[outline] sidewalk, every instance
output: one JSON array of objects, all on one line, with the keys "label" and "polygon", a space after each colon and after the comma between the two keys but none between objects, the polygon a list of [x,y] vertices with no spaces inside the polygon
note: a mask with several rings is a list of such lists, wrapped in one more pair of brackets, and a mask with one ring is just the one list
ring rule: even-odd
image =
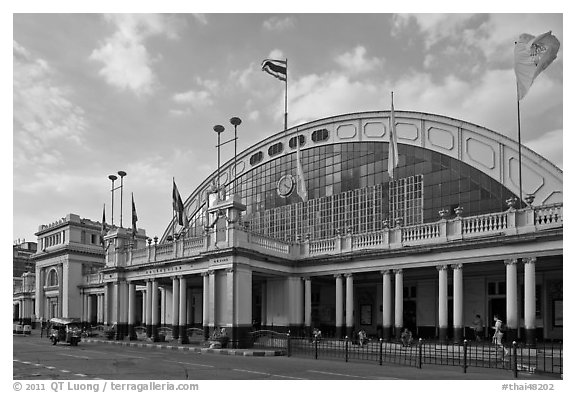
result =
[{"label": "sidewalk", "polygon": [[116,341],[97,338],[82,338],[82,342],[91,342],[142,348],[151,348],[182,351],[188,351],[198,353],[206,353],[239,356],[256,356],[260,357],[277,356],[285,356],[286,352],[282,350],[243,349],[214,349],[201,347],[193,344],[183,344],[159,343],[136,341],[128,341],[120,340]]}]

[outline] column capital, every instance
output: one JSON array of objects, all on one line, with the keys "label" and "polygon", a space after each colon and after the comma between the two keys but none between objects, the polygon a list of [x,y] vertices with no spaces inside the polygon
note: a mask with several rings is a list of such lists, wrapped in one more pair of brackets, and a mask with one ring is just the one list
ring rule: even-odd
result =
[{"label": "column capital", "polygon": [[392,274],[392,270],[388,269],[389,270],[382,270],[381,269],[380,274],[383,276]]},{"label": "column capital", "polygon": [[394,269],[393,272],[394,270],[394,274],[398,275],[402,275],[403,273],[403,269]]},{"label": "column capital", "polygon": [[463,266],[463,264],[452,264],[451,267],[454,270],[462,270]]},{"label": "column capital", "polygon": [[439,272],[442,271],[444,271],[448,269],[448,265],[437,265],[436,268]]},{"label": "column capital", "polygon": [[346,273],[345,272],[344,277],[348,278],[352,278],[353,276],[353,274],[351,273]]},{"label": "column capital", "polygon": [[300,278],[304,281],[310,281],[311,279],[311,277],[309,276],[303,276]]},{"label": "column capital", "polygon": [[208,275],[215,275],[215,270],[209,270],[207,271]]},{"label": "column capital", "polygon": [[503,261],[506,266],[511,265],[516,265],[517,263],[517,259],[507,259]]},{"label": "column capital", "polygon": [[522,258],[522,262],[525,264],[534,264],[536,262],[537,258],[535,257],[528,257],[526,258]]},{"label": "column capital", "polygon": [[337,278],[342,278],[343,274],[337,273],[339,274],[334,274],[334,278],[339,279]]},{"label": "column capital", "polygon": [[235,272],[235,268],[233,267],[229,267],[225,269],[225,271],[228,275],[228,273],[233,273]]}]

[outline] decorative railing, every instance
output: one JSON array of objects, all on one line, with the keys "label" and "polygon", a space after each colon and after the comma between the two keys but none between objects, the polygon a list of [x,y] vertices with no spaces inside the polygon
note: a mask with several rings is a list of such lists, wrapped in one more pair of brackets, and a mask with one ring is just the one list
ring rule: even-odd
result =
[{"label": "decorative railing", "polygon": [[[332,238],[320,240],[307,240],[290,243],[264,235],[247,231],[243,226],[233,225],[219,229],[220,232],[209,231],[203,236],[191,238],[181,238],[167,244],[151,244],[139,249],[132,250],[131,257],[128,252],[125,258],[127,265],[136,265],[199,255],[214,248],[239,247],[297,260],[324,255],[333,255],[361,249],[386,250],[423,245],[438,244],[491,236],[508,236],[519,235],[563,227],[563,207],[561,203],[547,206],[531,207],[519,210],[511,209],[507,211],[476,216],[441,219],[435,222],[405,227],[398,226],[367,233],[338,235]],[[123,260],[119,254],[111,256],[111,260]],[[88,275],[86,280],[98,280],[95,275]],[[227,236],[222,236],[222,231],[228,231]]]},{"label": "decorative railing", "polygon": [[156,246],[156,260],[164,260],[169,259],[173,257],[174,249],[174,243],[167,243],[169,244],[164,244]]},{"label": "decorative railing", "polygon": [[336,247],[336,239],[327,239],[321,240],[313,241],[309,243],[309,251],[310,255],[321,254],[328,253],[334,251]]},{"label": "decorative railing", "polygon": [[440,236],[440,222],[432,223],[406,227],[402,229],[402,242],[419,242],[423,241],[434,240]]},{"label": "decorative railing", "polygon": [[489,233],[502,231],[508,228],[507,213],[503,211],[503,213],[488,214],[484,215],[468,217],[462,219],[462,235]]},{"label": "decorative railing", "polygon": [[187,254],[194,251],[195,250],[202,249],[204,246],[204,237],[196,237],[192,238],[185,238],[184,241],[184,253]]},{"label": "decorative railing", "polygon": [[247,238],[248,242],[261,247],[265,249],[282,253],[287,254],[290,252],[290,246],[289,244],[273,238],[251,232],[249,232]]},{"label": "decorative railing", "polygon": [[534,210],[534,221],[536,226],[547,226],[557,224],[563,224],[563,206],[561,203],[552,205],[537,207]]},{"label": "decorative railing", "polygon": [[379,232],[374,232],[362,234],[354,235],[352,238],[352,249],[358,249],[379,247],[384,243],[384,236],[383,231],[377,231]]}]

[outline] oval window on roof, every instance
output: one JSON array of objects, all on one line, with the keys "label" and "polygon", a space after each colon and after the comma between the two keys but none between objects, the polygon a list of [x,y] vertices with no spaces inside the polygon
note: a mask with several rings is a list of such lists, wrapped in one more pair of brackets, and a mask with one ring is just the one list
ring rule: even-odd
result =
[{"label": "oval window on roof", "polygon": [[283,144],[280,142],[277,143],[272,145],[271,145],[268,150],[268,155],[271,157],[276,155],[282,152],[283,150]]},{"label": "oval window on roof", "polygon": [[257,152],[250,157],[250,163],[252,166],[262,161],[263,157],[263,153],[261,152]]},{"label": "oval window on roof", "polygon": [[317,130],[312,133],[312,138],[313,142],[320,142],[324,141],[328,139],[329,134],[327,129],[319,129],[321,130]]},{"label": "oval window on roof", "polygon": [[289,146],[291,149],[295,149],[296,147],[296,139],[298,138],[300,147],[302,147],[305,143],[305,139],[304,135],[298,135],[298,137],[293,137],[289,140]]}]

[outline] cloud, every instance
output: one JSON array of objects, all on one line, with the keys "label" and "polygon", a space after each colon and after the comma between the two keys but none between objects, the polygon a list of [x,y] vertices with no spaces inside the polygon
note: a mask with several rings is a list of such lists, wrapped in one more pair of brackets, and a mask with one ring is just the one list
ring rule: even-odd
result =
[{"label": "cloud", "polygon": [[285,18],[277,17],[271,17],[263,22],[263,29],[270,31],[276,31],[280,32],[292,29],[296,26],[296,23],[294,17],[283,17]]},{"label": "cloud", "polygon": [[218,94],[220,87],[220,83],[215,80],[203,79],[199,77],[195,77],[195,83],[201,88],[196,90],[192,89],[181,93],[175,93],[172,97],[172,99],[175,103],[186,107],[184,108],[171,109],[170,113],[178,116],[190,114],[195,110],[203,109],[214,105],[214,96]]},{"label": "cloud", "polygon": [[357,46],[353,52],[347,52],[336,57],[335,61],[346,71],[352,74],[359,74],[369,72],[383,67],[383,60],[377,58],[367,59],[366,56],[366,49],[362,46]]},{"label": "cloud", "polygon": [[181,93],[174,94],[172,98],[175,103],[189,106],[198,109],[203,107],[212,106],[214,102],[211,97],[211,92],[204,90],[197,91],[191,90]]},{"label": "cloud", "polygon": [[14,40],[13,45],[13,110],[14,132],[14,163],[15,169],[30,166],[56,166],[62,162],[63,150],[71,146],[83,148],[84,136],[88,126],[84,110],[71,100],[72,92],[69,88],[60,85],[55,82],[57,74],[44,59],[36,57]]},{"label": "cloud", "polygon": [[154,36],[164,36],[170,39],[178,39],[177,26],[181,25],[174,22],[171,16],[152,14],[114,14],[105,16],[106,21],[113,25],[116,29],[114,33],[106,39],[102,45],[91,53],[90,59],[103,64],[99,74],[105,79],[107,83],[121,90],[133,91],[138,96],[144,96],[152,94],[158,82],[152,67],[153,63],[159,60],[151,55],[145,45],[147,39]]}]

